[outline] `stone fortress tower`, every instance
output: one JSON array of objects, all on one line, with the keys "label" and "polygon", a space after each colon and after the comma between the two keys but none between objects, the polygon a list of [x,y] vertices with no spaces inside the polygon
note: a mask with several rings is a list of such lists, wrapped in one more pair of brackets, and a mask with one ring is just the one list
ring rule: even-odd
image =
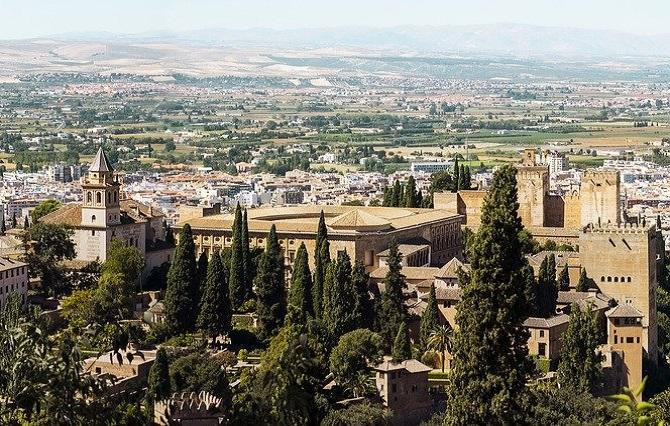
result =
[{"label": "stone fortress tower", "polygon": [[619,175],[618,171],[586,170],[583,175],[580,186],[581,222],[582,226],[599,223],[604,224],[609,223],[616,224],[620,223],[621,214],[620,199],[621,192]]}]

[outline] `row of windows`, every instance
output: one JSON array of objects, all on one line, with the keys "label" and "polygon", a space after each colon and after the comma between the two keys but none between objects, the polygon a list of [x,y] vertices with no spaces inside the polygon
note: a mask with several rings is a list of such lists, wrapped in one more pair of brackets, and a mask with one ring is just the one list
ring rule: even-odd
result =
[{"label": "row of windows", "polygon": [[[3,292],[3,288],[4,287],[0,286],[0,295],[5,294],[9,294],[9,293],[19,289],[19,284],[17,283],[18,284],[5,285],[4,288],[4,294]],[[25,288],[25,282],[22,282],[20,286],[21,290]]]},{"label": "row of windows", "polygon": [[[107,203],[110,204],[113,202],[118,204],[118,193],[114,191],[115,192],[106,192]],[[87,191],[87,203],[89,204],[93,202],[93,192],[91,191]],[[102,201],[102,192],[96,192],[96,203],[101,205]]]},{"label": "row of windows", "polygon": [[[221,241],[222,237],[221,237],[216,236],[212,238],[215,243]],[[210,237],[208,236],[203,236],[202,238],[203,242],[208,242],[210,241]],[[232,237],[225,237],[224,239],[226,243],[231,243],[232,241]],[[262,238],[257,238],[257,242],[258,244],[262,244],[264,243],[264,239]],[[294,245],[296,241],[293,239],[288,240],[289,245]],[[284,244],[284,240],[282,239],[278,242],[283,245]],[[253,243],[253,238],[249,238],[249,243]],[[194,235],[194,241],[197,241],[198,237]]]},{"label": "row of windows", "polygon": [[[640,337],[636,337],[628,336],[629,337],[625,337],[625,343],[640,343]],[[624,339],[623,335],[620,339],[615,334],[614,339],[614,344],[620,343],[624,343]]]},{"label": "row of windows", "polygon": [[9,270],[4,272],[0,271],[0,279],[10,278],[15,276],[15,270],[17,276],[20,275],[25,274],[25,265],[24,267],[12,269]]},{"label": "row of windows", "polygon": [[623,277],[613,276],[615,277],[610,276],[604,277],[606,276],[601,276],[601,282],[627,282],[631,282],[632,280],[631,276],[625,277],[621,276]]}]

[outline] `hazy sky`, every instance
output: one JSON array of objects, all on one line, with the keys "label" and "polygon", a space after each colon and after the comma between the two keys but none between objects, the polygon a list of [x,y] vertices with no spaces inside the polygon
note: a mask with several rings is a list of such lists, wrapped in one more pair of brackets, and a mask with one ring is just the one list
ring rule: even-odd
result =
[{"label": "hazy sky", "polygon": [[392,0],[180,0],[0,0],[0,39],[32,37],[53,34],[88,31],[107,31],[121,33],[137,33],[156,30],[181,30],[211,28],[309,28],[347,26],[448,25],[459,25],[507,22],[554,26],[620,30],[643,34],[670,32],[666,22],[670,14],[670,0]]}]

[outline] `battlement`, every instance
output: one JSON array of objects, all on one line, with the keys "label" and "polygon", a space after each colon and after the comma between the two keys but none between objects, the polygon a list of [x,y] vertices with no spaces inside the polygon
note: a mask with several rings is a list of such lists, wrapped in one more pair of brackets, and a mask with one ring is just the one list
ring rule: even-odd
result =
[{"label": "battlement", "polygon": [[619,171],[615,170],[597,169],[587,169],[583,174],[582,179],[605,180],[616,179],[618,182],[619,176]]},{"label": "battlement", "polygon": [[188,393],[174,393],[171,398],[156,402],[154,412],[155,422],[159,424],[172,424],[173,421],[179,421],[187,419],[196,419],[217,418],[221,417],[224,408],[222,399],[214,396],[207,392],[203,391],[199,393],[192,392]]},{"label": "battlement", "polygon": [[582,228],[584,233],[618,234],[649,234],[657,231],[655,224],[635,224],[623,223],[621,224],[590,224]]}]

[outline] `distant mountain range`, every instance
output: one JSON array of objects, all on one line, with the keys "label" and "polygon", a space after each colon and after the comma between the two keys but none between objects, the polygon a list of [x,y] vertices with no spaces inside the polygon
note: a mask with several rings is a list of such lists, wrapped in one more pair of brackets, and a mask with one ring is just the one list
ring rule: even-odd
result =
[{"label": "distant mountain range", "polygon": [[638,35],[617,31],[551,27],[502,23],[498,24],[458,26],[409,26],[385,28],[361,27],[340,27],[336,28],[281,30],[258,28],[241,30],[219,29],[210,29],[176,32],[165,31],[128,35],[104,33],[75,33],[58,35],[53,37],[74,41],[162,41],[203,44],[215,44],[231,47],[316,48],[383,50],[393,50],[438,53],[496,55],[510,55],[520,57],[581,57],[586,58],[615,56],[670,56],[670,34],[654,35]]}]

